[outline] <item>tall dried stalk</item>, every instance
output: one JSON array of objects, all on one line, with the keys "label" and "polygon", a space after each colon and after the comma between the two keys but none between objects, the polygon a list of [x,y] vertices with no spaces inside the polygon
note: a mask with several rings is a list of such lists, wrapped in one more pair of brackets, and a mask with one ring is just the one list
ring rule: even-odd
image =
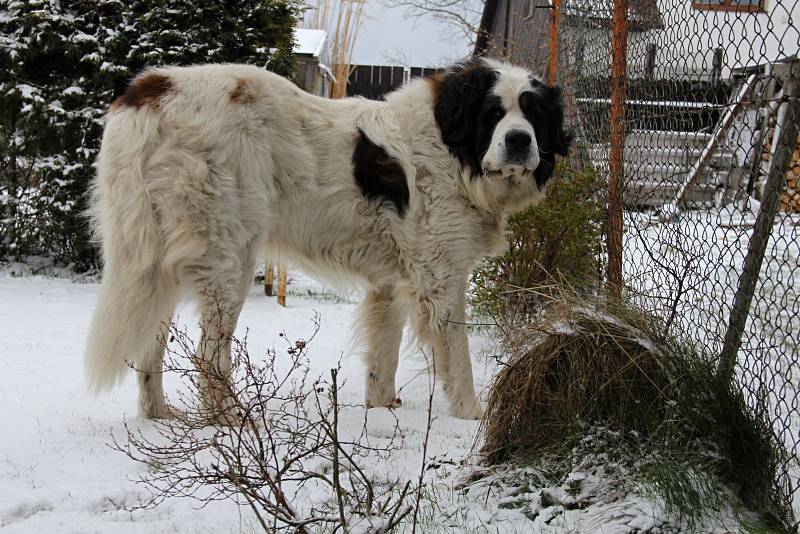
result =
[{"label": "tall dried stalk", "polygon": [[304,25],[326,30],[328,34],[331,63],[330,67],[335,77],[331,92],[331,98],[341,98],[346,96],[349,77],[354,67],[352,63],[352,56],[357,36],[363,23],[366,0],[318,0],[315,6],[306,17]]}]

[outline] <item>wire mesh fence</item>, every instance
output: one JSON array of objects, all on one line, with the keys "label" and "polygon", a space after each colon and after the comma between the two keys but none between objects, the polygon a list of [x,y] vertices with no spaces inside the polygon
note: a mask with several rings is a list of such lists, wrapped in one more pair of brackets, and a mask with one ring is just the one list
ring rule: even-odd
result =
[{"label": "wire mesh fence", "polygon": [[[621,273],[620,287],[665,318],[674,329],[698,341],[719,363],[720,373],[731,373],[754,409],[768,409],[775,433],[787,447],[774,490],[795,516],[784,518],[796,531],[800,514],[800,298],[800,155],[797,126],[800,121],[800,0],[579,0],[527,1],[502,0],[486,51],[527,65],[546,79],[555,74],[565,89],[569,120],[579,133],[573,161],[605,172],[609,181],[607,243],[602,259],[613,290],[616,267]],[[549,50],[551,62],[543,60],[542,45],[555,30],[558,46]]]}]

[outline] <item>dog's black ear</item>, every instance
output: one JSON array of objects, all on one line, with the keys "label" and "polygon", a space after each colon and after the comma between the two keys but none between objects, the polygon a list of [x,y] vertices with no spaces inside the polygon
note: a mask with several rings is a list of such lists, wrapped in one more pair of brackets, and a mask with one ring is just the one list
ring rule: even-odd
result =
[{"label": "dog's black ear", "polygon": [[552,103],[550,107],[551,114],[550,117],[552,128],[551,135],[552,147],[552,151],[562,156],[567,156],[571,145],[574,139],[574,131],[564,128],[564,105],[563,92],[561,86],[550,86],[547,88],[548,96],[548,100]]},{"label": "dog's black ear", "polygon": [[443,141],[462,164],[470,166],[475,175],[481,174],[476,139],[477,123],[482,103],[488,92],[496,81],[497,73],[479,60],[473,60],[457,66],[430,81],[435,98],[434,117],[440,129]]},{"label": "dog's black ear", "polygon": [[564,104],[562,88],[558,86],[544,86],[539,82],[542,97],[538,99],[536,115],[534,119],[540,154],[540,162],[534,173],[537,184],[542,186],[551,178],[555,168],[555,154],[567,156],[571,145],[574,139],[574,133],[564,125]]},{"label": "dog's black ear", "polygon": [[540,152],[540,161],[534,172],[534,177],[538,186],[544,186],[554,173],[555,167],[555,157],[553,152]]}]

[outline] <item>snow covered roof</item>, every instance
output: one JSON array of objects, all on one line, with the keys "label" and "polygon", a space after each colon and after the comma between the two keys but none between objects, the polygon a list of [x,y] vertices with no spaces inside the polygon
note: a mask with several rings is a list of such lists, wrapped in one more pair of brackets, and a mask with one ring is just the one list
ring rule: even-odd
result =
[{"label": "snow covered roof", "polygon": [[327,32],[319,29],[294,28],[295,45],[293,51],[295,54],[310,55],[314,57],[319,57],[324,49],[327,36]]}]

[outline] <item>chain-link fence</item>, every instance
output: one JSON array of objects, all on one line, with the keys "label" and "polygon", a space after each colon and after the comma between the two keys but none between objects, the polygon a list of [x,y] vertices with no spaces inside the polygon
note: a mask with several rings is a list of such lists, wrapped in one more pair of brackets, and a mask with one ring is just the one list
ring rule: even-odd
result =
[{"label": "chain-link fence", "polygon": [[[554,75],[565,88],[569,120],[579,133],[574,162],[605,171],[609,180],[607,239],[603,260],[611,289],[629,292],[649,308],[661,313],[676,330],[695,339],[719,360],[720,373],[731,373],[755,409],[768,409],[776,434],[787,447],[775,491],[800,518],[800,314],[800,152],[797,145],[800,116],[800,0],[564,0],[542,1],[502,0],[493,3],[494,17],[484,17],[486,51],[528,65],[546,79]],[[550,48],[547,62],[541,48],[556,34],[558,46]]]}]

